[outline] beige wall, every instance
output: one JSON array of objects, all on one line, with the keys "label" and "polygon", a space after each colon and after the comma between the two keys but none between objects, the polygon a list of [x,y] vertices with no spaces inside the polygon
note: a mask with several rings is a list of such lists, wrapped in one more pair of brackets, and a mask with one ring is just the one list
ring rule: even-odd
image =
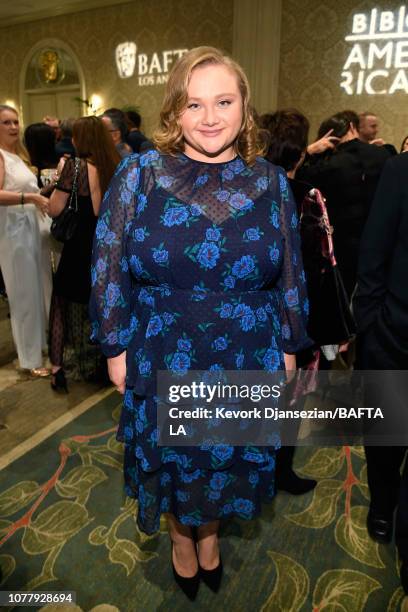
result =
[{"label": "beige wall", "polygon": [[139,107],[143,116],[145,132],[150,133],[156,123],[164,88],[160,85],[140,87],[136,76],[126,79],[119,79],[116,72],[114,50],[117,44],[126,40],[135,41],[139,52],[150,54],[168,49],[189,48],[204,44],[220,47],[228,52],[232,52],[233,0],[134,0],[130,3],[67,15],[0,29],[0,103],[10,99],[20,103],[19,78],[21,67],[30,50],[41,40],[51,38],[60,40],[71,47],[82,67],[86,86],[86,95],[97,94],[103,98],[105,107],[135,104]]},{"label": "beige wall", "polygon": [[392,95],[374,95],[348,96],[340,87],[341,73],[352,44],[343,40],[351,31],[352,15],[357,12],[368,12],[375,7],[385,10],[395,10],[405,3],[408,11],[408,3],[383,0],[364,1],[346,0],[326,0],[322,3],[315,0],[284,0],[282,4],[281,45],[281,55],[278,102],[279,107],[297,107],[309,117],[312,123],[311,136],[314,136],[321,121],[332,113],[348,108],[361,112],[367,110],[375,112],[381,119],[380,135],[398,147],[408,131],[408,97],[406,93],[396,93]]},{"label": "beige wall", "polygon": [[[137,76],[126,79],[118,79],[113,52],[117,44],[127,40],[136,41],[138,52],[150,55],[154,52],[206,44],[217,46],[233,54],[246,68],[253,89],[254,99],[261,113],[280,107],[296,106],[311,119],[311,136],[315,135],[318,126],[325,117],[344,108],[351,108],[359,112],[369,109],[378,114],[381,120],[381,135],[398,146],[408,130],[408,114],[407,93],[397,93],[392,96],[348,96],[340,87],[341,73],[352,44],[343,40],[351,29],[352,15],[357,11],[368,12],[374,7],[389,9],[390,3],[385,0],[359,2],[357,9],[355,0],[255,0],[134,0],[130,3],[52,18],[0,29],[0,102],[10,99],[22,103],[19,76],[24,62],[31,50],[44,39],[58,39],[71,47],[82,67],[87,95],[98,94],[103,98],[104,107],[137,104],[144,118],[144,129],[149,135],[156,124],[164,86],[139,86]],[[280,10],[283,14],[280,26],[280,61],[278,51]],[[394,2],[394,8],[399,8],[400,2]]]}]

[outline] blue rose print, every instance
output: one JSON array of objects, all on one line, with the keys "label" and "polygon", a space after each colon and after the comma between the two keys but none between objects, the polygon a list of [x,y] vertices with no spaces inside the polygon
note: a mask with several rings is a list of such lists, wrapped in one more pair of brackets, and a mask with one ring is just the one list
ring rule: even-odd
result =
[{"label": "blue rose print", "polygon": [[248,241],[256,241],[260,240],[261,236],[259,229],[260,228],[248,228],[244,233],[244,239]]},{"label": "blue rose print", "polygon": [[227,318],[231,317],[233,312],[233,308],[232,304],[228,303],[227,303],[223,305],[219,313],[221,318]]},{"label": "blue rose print", "polygon": [[225,287],[228,288],[234,288],[236,280],[232,275],[228,275],[230,276],[225,277],[224,282]]},{"label": "blue rose print", "polygon": [[209,176],[208,174],[203,174],[196,179],[195,184],[197,186],[201,186],[207,183]]},{"label": "blue rose print", "polygon": [[203,242],[198,252],[197,256],[197,260],[202,266],[207,269],[211,269],[215,267],[218,260],[220,256],[220,252],[218,246],[211,242]]},{"label": "blue rose print", "polygon": [[248,255],[243,255],[240,260],[234,262],[232,269],[232,274],[238,278],[244,278],[253,272],[255,268],[255,262],[253,257]]},{"label": "blue rose print", "polygon": [[119,299],[121,294],[119,285],[116,283],[110,282],[107,287],[105,294],[105,298],[107,306],[112,307],[116,305]]},{"label": "blue rose print", "polygon": [[215,472],[212,477],[210,481],[210,486],[212,489],[219,490],[223,489],[226,484],[228,480],[228,475],[224,472]]},{"label": "blue rose print", "polygon": [[229,168],[236,174],[239,174],[245,170],[245,165],[242,159],[236,159],[229,164]]},{"label": "blue rose print", "polygon": [[241,498],[237,498],[233,503],[233,509],[240,515],[244,517],[249,516],[251,515],[254,510],[254,505],[252,501],[248,499]]},{"label": "blue rose print", "polygon": [[134,255],[133,254],[130,258],[129,262],[135,274],[139,275],[143,273],[143,266],[141,260],[138,256]]},{"label": "blue rose print", "polygon": [[140,166],[142,167],[147,166],[153,162],[159,159],[160,156],[158,152],[159,151],[151,150],[140,156],[139,160],[140,162]]},{"label": "blue rose print", "polygon": [[166,212],[163,217],[163,222],[164,226],[169,227],[176,225],[180,225],[184,223],[189,217],[188,209],[184,206],[180,206],[169,208]]},{"label": "blue rose print", "polygon": [[245,307],[245,312],[241,319],[241,329],[246,332],[250,331],[255,325],[256,323],[256,317],[253,311],[250,307]]},{"label": "blue rose print", "polygon": [[256,315],[258,320],[262,322],[265,322],[267,319],[267,314],[265,308],[261,307],[259,307],[256,311]]},{"label": "blue rose print", "polygon": [[130,331],[126,329],[119,332],[119,342],[120,344],[125,346],[128,344],[130,337]]},{"label": "blue rose print", "polygon": [[273,226],[277,229],[279,229],[279,217],[277,211],[273,211],[271,215],[271,222]]},{"label": "blue rose print", "polygon": [[225,337],[223,337],[221,336],[214,340],[214,347],[216,351],[222,351],[228,348],[228,342]]},{"label": "blue rose print", "polygon": [[280,355],[278,351],[270,347],[266,352],[263,359],[263,363],[266,370],[271,372],[278,369],[280,364]]},{"label": "blue rose print", "polygon": [[206,232],[206,240],[209,241],[218,241],[220,238],[221,234],[219,229],[209,228],[208,228]]},{"label": "blue rose print", "polygon": [[134,230],[134,236],[135,240],[139,242],[143,242],[145,240],[146,234],[144,229],[142,228],[138,228]]},{"label": "blue rose print", "polygon": [[145,194],[139,194],[137,202],[138,202],[136,210],[137,214],[141,214],[145,209],[147,204],[147,198]]},{"label": "blue rose print", "polygon": [[192,204],[190,208],[190,213],[191,211],[192,216],[197,216],[201,215],[201,207],[197,204]]},{"label": "blue rose print", "polygon": [[167,264],[169,259],[169,254],[167,250],[162,248],[153,248],[153,258],[156,263],[161,264]]},{"label": "blue rose print", "polygon": [[167,188],[171,187],[174,181],[173,177],[167,176],[160,176],[158,180],[158,185],[161,187],[166,189]]},{"label": "blue rose print", "polygon": [[237,210],[242,211],[247,211],[253,208],[254,202],[243,193],[236,193],[231,196],[230,201],[231,206]]},{"label": "blue rose print", "polygon": [[135,191],[137,188],[139,183],[140,173],[140,169],[136,167],[129,171],[128,176],[127,174],[126,184],[127,188],[131,191]]},{"label": "blue rose print", "polygon": [[144,376],[148,376],[150,374],[151,370],[151,362],[147,360],[146,361],[142,361],[139,365],[139,370],[140,374]]},{"label": "blue rose print", "polygon": [[183,352],[176,352],[173,356],[173,358],[170,365],[170,369],[177,374],[182,375],[186,373],[190,367],[191,363],[190,357],[187,353]]},{"label": "blue rose print", "polygon": [[158,335],[163,328],[163,322],[162,318],[158,315],[154,315],[149,321],[146,332],[146,338]]},{"label": "blue rose print", "polygon": [[222,176],[223,180],[227,180],[229,181],[233,179],[234,177],[234,172],[231,170],[227,168],[222,171]]},{"label": "blue rose print", "polygon": [[107,231],[104,237],[104,240],[105,244],[111,246],[114,242],[116,237],[115,233],[111,231]]},{"label": "blue rose print", "polygon": [[242,368],[244,364],[244,355],[242,351],[236,355],[236,357],[235,364],[237,369],[242,369]]},{"label": "blue rose print", "polygon": [[211,453],[219,460],[224,462],[229,460],[232,456],[234,452],[234,448],[232,446],[224,445],[218,444],[220,445],[216,445],[211,449]]},{"label": "blue rose print", "polygon": [[269,249],[269,255],[272,262],[272,263],[277,264],[279,260],[280,254],[279,249],[275,246],[271,246]]},{"label": "blue rose print", "polygon": [[108,230],[108,226],[103,218],[99,218],[96,229],[96,236],[98,240],[99,240],[103,239]]},{"label": "blue rose print", "polygon": [[256,187],[258,191],[263,191],[267,189],[268,187],[268,179],[265,177],[261,177],[257,179],[256,183]]},{"label": "blue rose print", "polygon": [[171,482],[171,476],[167,472],[163,472],[160,478],[160,482],[162,486],[166,485],[167,483]]},{"label": "blue rose print", "polygon": [[180,338],[177,342],[177,346],[180,351],[187,351],[187,352],[191,349],[192,345],[191,346],[191,341],[187,339]]},{"label": "blue rose print", "polygon": [[175,322],[175,317],[172,313],[164,312],[163,315],[163,319],[166,325],[170,325]]},{"label": "blue rose print", "polygon": [[221,202],[225,202],[229,200],[230,196],[231,195],[229,191],[225,190],[219,190],[216,194],[216,198]]},{"label": "blue rose print", "polygon": [[289,289],[285,292],[285,301],[288,307],[291,308],[295,307],[299,304],[299,300],[298,291],[297,287],[293,287],[295,288]]}]

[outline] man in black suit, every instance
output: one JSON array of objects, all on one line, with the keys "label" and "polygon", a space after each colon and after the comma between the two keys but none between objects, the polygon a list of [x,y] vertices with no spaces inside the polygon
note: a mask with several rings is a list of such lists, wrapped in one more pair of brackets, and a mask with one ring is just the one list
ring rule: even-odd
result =
[{"label": "man in black suit", "polygon": [[[382,174],[368,220],[361,238],[357,288],[353,303],[358,330],[358,367],[367,370],[408,370],[408,154],[402,154],[389,159]],[[400,470],[406,450],[405,446],[365,446],[371,499],[367,522],[368,531],[372,538],[380,542],[389,542],[392,537],[394,508],[398,505],[396,524],[396,542],[402,562],[401,579],[404,589],[408,594],[408,465],[406,465],[401,479]],[[408,371],[403,377],[403,394],[400,389],[388,393],[385,403],[394,412],[400,401],[398,428],[403,423],[408,407]],[[375,388],[369,386],[366,395],[366,402],[378,401]],[[367,403],[372,407],[378,403]]]},{"label": "man in black suit", "polygon": [[335,255],[347,293],[350,299],[355,286],[357,274],[357,261],[360,238],[368,215],[382,169],[389,156],[388,152],[382,147],[377,147],[363,142],[359,139],[358,128],[358,115],[350,110],[335,114],[324,122],[319,131],[319,137],[325,135],[338,142],[333,151],[325,155],[309,155],[306,164],[296,173],[299,179],[308,182],[321,191],[326,199],[326,204],[330,222],[334,229],[333,238]]}]

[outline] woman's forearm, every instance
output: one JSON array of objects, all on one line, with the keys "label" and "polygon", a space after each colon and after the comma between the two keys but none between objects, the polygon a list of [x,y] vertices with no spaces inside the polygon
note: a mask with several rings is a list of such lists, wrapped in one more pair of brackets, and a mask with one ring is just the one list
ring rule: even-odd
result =
[{"label": "woman's forearm", "polygon": [[[4,190],[0,190],[0,205],[4,206],[11,205],[15,205],[22,204],[21,192],[16,192]],[[24,203],[35,203],[35,199],[37,194],[33,193],[24,193]]]}]

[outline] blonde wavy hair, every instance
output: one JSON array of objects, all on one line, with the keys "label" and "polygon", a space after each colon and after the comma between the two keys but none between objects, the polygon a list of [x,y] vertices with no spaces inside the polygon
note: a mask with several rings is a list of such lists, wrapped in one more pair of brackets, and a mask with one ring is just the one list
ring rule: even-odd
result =
[{"label": "blonde wavy hair", "polygon": [[[30,165],[30,157],[27,150],[23,144],[21,138],[21,133],[16,144],[16,154],[28,165]],[[4,111],[13,112],[19,119],[19,115],[17,110],[11,106],[4,104],[0,104],[0,115]]]},{"label": "blonde wavy hair", "polygon": [[160,152],[173,155],[184,151],[184,138],[179,119],[186,107],[188,98],[187,91],[193,70],[198,67],[210,65],[223,65],[236,75],[240,92],[242,97],[242,124],[234,145],[235,152],[249,165],[253,165],[257,156],[263,156],[266,152],[266,147],[260,135],[254,116],[254,112],[250,104],[250,89],[248,80],[241,66],[217,48],[204,46],[194,48],[178,59],[169,76],[161,109],[159,126],[152,139],[156,147]]}]

